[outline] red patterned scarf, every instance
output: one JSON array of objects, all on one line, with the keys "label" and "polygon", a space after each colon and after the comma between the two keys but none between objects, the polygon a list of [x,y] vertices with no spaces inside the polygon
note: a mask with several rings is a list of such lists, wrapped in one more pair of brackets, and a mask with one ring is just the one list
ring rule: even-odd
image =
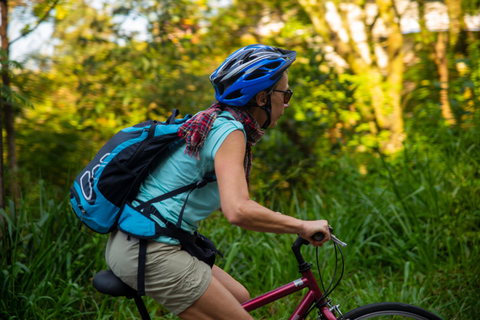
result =
[{"label": "red patterned scarf", "polygon": [[251,147],[257,143],[264,134],[256,120],[253,117],[248,111],[230,107],[219,103],[215,103],[209,108],[197,114],[191,119],[181,126],[178,132],[181,138],[186,140],[186,147],[185,152],[192,156],[198,157],[200,151],[204,144],[206,138],[217,116],[223,111],[227,111],[238,121],[242,123],[247,137],[246,153],[244,162],[246,178],[248,185],[251,171],[252,157]]}]

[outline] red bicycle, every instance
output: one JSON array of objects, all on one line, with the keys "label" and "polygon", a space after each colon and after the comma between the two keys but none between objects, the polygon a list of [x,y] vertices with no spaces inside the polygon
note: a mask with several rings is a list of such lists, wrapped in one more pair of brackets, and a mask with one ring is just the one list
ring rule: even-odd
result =
[{"label": "red bicycle", "polygon": [[[303,289],[309,288],[305,295],[288,319],[293,320],[307,319],[310,314],[312,319],[323,320],[362,320],[366,319],[385,320],[404,320],[408,319],[419,320],[443,320],[438,316],[421,308],[409,304],[389,302],[376,303],[357,308],[344,314],[340,310],[340,305],[334,305],[328,297],[339,284],[344,273],[344,258],[340,247],[344,247],[347,245],[331,234],[331,239],[335,246],[336,265],[334,275],[329,287],[325,290],[322,279],[321,283],[324,294],[320,289],[319,285],[312,272],[312,265],[306,262],[301,253],[301,247],[310,243],[299,236],[292,245],[292,249],[298,263],[299,271],[302,277],[242,304],[245,309],[249,312]],[[136,291],[125,284],[109,270],[102,270],[93,278],[93,285],[99,292],[116,297],[123,296],[135,300],[143,320],[151,320],[141,297],[138,296]],[[340,253],[342,263],[342,270],[339,278],[334,286],[338,264],[338,253]],[[314,237],[318,240],[323,239],[323,234],[318,234]],[[317,267],[319,266],[318,259],[318,247],[317,250]],[[316,315],[311,315],[314,310],[318,311]]]}]

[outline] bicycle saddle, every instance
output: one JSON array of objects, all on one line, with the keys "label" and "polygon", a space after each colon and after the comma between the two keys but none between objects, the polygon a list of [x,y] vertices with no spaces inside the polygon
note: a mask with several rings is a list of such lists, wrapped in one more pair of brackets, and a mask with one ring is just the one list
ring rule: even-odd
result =
[{"label": "bicycle saddle", "polygon": [[110,270],[103,270],[98,272],[93,279],[93,285],[97,291],[115,297],[126,296],[129,300],[137,296],[137,291],[133,289],[126,284],[119,278]]}]

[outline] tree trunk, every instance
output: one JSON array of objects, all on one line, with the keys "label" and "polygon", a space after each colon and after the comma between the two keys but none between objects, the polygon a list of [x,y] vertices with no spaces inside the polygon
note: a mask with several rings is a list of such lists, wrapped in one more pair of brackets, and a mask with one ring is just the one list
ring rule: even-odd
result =
[{"label": "tree trunk", "polygon": [[[463,17],[464,16],[462,8],[462,0],[445,0],[449,18],[449,24],[448,45],[445,46],[445,52],[449,48],[454,49],[457,44],[459,37],[460,33],[465,27],[465,23]],[[448,95],[448,82],[446,82],[446,89],[442,88],[440,95],[440,100],[442,107],[442,114],[446,120],[450,125],[456,125],[456,120],[449,104]],[[446,81],[450,80],[449,79],[448,72],[448,61],[445,56],[444,66],[442,66],[442,72],[446,73]],[[442,79],[442,74],[440,74],[440,66],[437,65],[439,69],[440,81],[443,85],[444,81]],[[438,39],[437,44],[441,41]],[[439,33],[439,39],[441,36]]]},{"label": "tree trunk", "polygon": [[[5,127],[7,142],[7,160],[10,177],[10,186],[12,194],[12,199],[16,200],[20,198],[17,178],[18,166],[16,152],[14,118],[14,110],[12,104],[4,101],[3,110]],[[1,6],[1,18],[2,22],[1,31],[1,45],[5,55],[5,60],[9,60],[9,46],[8,33],[7,35],[9,21],[8,20],[8,0],[0,0]],[[4,87],[8,88],[10,85],[10,79],[8,76],[8,65],[4,64],[2,68],[4,71],[2,74],[2,80]],[[4,175],[3,171],[1,175]]]},{"label": "tree trunk", "polygon": [[384,107],[386,97],[382,88],[383,76],[378,68],[371,68],[366,71],[365,78],[368,79],[369,86],[372,106],[376,124],[380,130],[386,128],[387,124],[386,113]]},{"label": "tree trunk", "polygon": [[[6,210],[5,189],[4,173],[3,148],[3,124],[2,126],[3,118],[2,114],[3,112],[3,100],[1,97],[1,90],[0,93],[0,209]],[[2,214],[1,216],[0,214],[0,240],[3,236],[3,230],[6,225],[6,223],[5,219]]]},{"label": "tree trunk", "polygon": [[450,47],[454,47],[457,43],[459,35],[461,31],[464,26],[463,14],[462,5],[462,0],[445,0],[446,5],[449,18],[449,37]]},{"label": "tree trunk", "polygon": [[[426,1],[422,0],[418,1],[419,7],[419,23],[421,30],[422,42],[425,47],[433,53],[434,59],[439,77],[440,87],[441,85],[439,102],[441,107],[442,116],[449,125],[456,125],[456,120],[450,107],[448,90],[449,82],[448,62],[447,58],[448,36],[446,32],[438,32],[436,39],[434,33],[427,30],[425,18],[425,7]],[[458,32],[461,30],[456,28],[462,25],[451,21],[450,22],[450,27],[458,31],[450,30],[450,34],[456,34],[455,39],[458,37]],[[447,7],[448,8],[449,3],[457,2],[458,0],[446,1]],[[451,14],[449,10],[449,15]]]},{"label": "tree trunk", "polygon": [[403,50],[403,37],[400,26],[400,17],[398,17],[392,0],[376,0],[379,9],[379,13],[387,29],[387,48],[388,60],[385,95],[389,98],[385,99],[385,103],[384,107],[387,111],[388,117],[386,129],[387,127],[391,132],[389,141],[385,147],[387,151],[394,152],[402,148],[403,141],[405,137],[403,117],[403,111],[401,105],[401,92],[403,84],[403,80],[404,64],[403,59],[404,55]]},{"label": "tree trunk", "polygon": [[449,125],[456,125],[456,120],[450,106],[449,101],[448,86],[449,88],[449,80],[448,63],[447,56],[448,36],[446,32],[439,32],[438,34],[437,41],[434,47],[435,57],[435,61],[437,69],[439,75],[440,87],[440,100],[442,116],[446,120]]},{"label": "tree trunk", "polygon": [[[20,194],[17,176],[18,174],[18,163],[16,154],[15,129],[14,123],[15,123],[14,109],[12,104],[8,102],[4,104],[4,113],[5,127],[7,143],[7,158],[9,173],[10,189],[11,195],[11,199],[16,201],[20,198]],[[9,86],[10,82],[8,76],[6,76],[7,80],[3,79],[5,86]]]},{"label": "tree trunk", "polygon": [[[0,94],[0,148],[0,208],[5,210],[6,206],[5,193],[4,165],[3,161],[4,157],[3,150],[3,110],[4,112],[3,94]],[[1,18],[0,35],[3,49],[4,41],[8,42],[7,36],[8,14],[8,8],[6,0],[1,0],[0,2]],[[0,216],[2,228],[0,228],[0,238],[3,234],[3,226],[5,226],[5,219],[1,216]],[[2,71],[4,66],[2,64]],[[3,72],[2,74],[2,80],[3,78]]]}]

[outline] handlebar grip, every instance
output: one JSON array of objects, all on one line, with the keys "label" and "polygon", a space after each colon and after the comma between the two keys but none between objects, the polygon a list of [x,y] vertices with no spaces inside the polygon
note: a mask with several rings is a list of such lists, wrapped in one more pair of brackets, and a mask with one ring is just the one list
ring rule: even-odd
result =
[{"label": "handlebar grip", "polygon": [[325,236],[324,233],[320,232],[318,232],[314,234],[313,237],[316,241],[321,241],[323,240]]}]

